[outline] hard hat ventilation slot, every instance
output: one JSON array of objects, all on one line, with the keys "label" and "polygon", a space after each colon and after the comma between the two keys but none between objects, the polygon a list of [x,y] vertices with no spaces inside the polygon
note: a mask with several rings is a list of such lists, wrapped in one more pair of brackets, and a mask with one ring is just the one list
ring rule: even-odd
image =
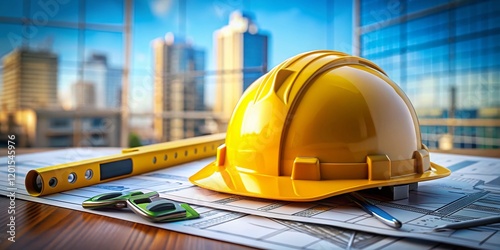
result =
[{"label": "hard hat ventilation slot", "polygon": [[320,165],[319,159],[318,159],[314,157],[296,157],[294,161],[293,166],[291,177],[292,180],[321,180]]},{"label": "hard hat ventilation slot", "polygon": [[277,73],[275,78],[274,85],[274,91],[277,92],[283,84],[294,71],[287,69],[280,69]]}]

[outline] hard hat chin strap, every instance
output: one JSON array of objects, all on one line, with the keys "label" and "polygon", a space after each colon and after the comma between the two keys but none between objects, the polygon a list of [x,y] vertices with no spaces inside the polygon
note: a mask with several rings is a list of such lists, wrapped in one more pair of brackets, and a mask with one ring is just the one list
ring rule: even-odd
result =
[{"label": "hard hat chin strap", "polygon": [[391,161],[387,155],[368,155],[365,163],[321,163],[317,157],[296,157],[292,169],[291,179],[296,180],[342,180],[357,179],[380,180],[388,180],[409,175],[422,174],[430,169],[430,160],[429,153],[425,148],[415,151],[412,159]]}]

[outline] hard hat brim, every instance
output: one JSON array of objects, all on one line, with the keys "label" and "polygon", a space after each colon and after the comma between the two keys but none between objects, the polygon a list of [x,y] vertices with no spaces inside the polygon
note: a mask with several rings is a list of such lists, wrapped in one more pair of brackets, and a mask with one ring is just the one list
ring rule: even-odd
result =
[{"label": "hard hat brim", "polygon": [[323,180],[319,181],[303,180],[293,180],[288,176],[272,176],[238,171],[234,168],[230,167],[226,168],[217,166],[215,162],[213,162],[190,177],[189,180],[194,184],[204,188],[220,192],[252,197],[278,200],[308,202],[318,200],[338,195],[360,190],[385,186],[401,185],[431,180],[445,177],[451,174],[450,170],[437,164],[431,162],[431,169],[423,174],[416,174],[385,180],[352,179],[344,180]]}]

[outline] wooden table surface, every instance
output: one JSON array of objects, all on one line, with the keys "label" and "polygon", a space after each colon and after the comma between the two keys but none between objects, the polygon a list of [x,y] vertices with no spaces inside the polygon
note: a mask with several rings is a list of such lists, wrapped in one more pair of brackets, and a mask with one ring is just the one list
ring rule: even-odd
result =
[{"label": "wooden table surface", "polygon": [[[16,227],[15,242],[13,243],[6,239],[11,236],[7,233],[10,214],[8,214],[9,201],[7,197],[0,195],[0,249],[20,249],[24,250],[39,249],[67,249],[74,250],[79,249],[98,250],[103,249],[107,250],[116,249],[224,249],[248,250],[253,248],[240,245],[172,231],[99,215],[33,202],[16,199],[15,218]],[[47,151],[47,149],[40,149],[35,152]],[[34,153],[30,151],[22,152],[15,153]]]},{"label": "wooden table surface", "polygon": [[253,249],[244,246],[210,239],[176,232],[131,222],[69,209],[16,199],[15,204],[15,243],[6,240],[9,236],[7,224],[10,222],[8,213],[9,199],[4,196],[0,196],[0,205],[2,216],[0,216],[0,249],[68,249],[72,250],[79,249],[97,250],[102,249],[108,250],[113,249],[242,249]]}]

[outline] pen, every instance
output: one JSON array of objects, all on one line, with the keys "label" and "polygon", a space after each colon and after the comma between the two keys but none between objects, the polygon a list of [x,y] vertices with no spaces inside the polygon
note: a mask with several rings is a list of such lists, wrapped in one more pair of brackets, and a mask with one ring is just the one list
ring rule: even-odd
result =
[{"label": "pen", "polygon": [[348,196],[350,199],[358,205],[369,214],[373,216],[385,224],[395,228],[400,228],[403,224],[398,220],[383,210],[376,206],[370,203],[360,195],[354,192],[351,192]]},{"label": "pen", "polygon": [[442,231],[450,229],[460,229],[486,225],[500,222],[500,216],[492,216],[488,217],[477,219],[448,224],[440,226],[437,227],[432,230],[436,231]]}]

